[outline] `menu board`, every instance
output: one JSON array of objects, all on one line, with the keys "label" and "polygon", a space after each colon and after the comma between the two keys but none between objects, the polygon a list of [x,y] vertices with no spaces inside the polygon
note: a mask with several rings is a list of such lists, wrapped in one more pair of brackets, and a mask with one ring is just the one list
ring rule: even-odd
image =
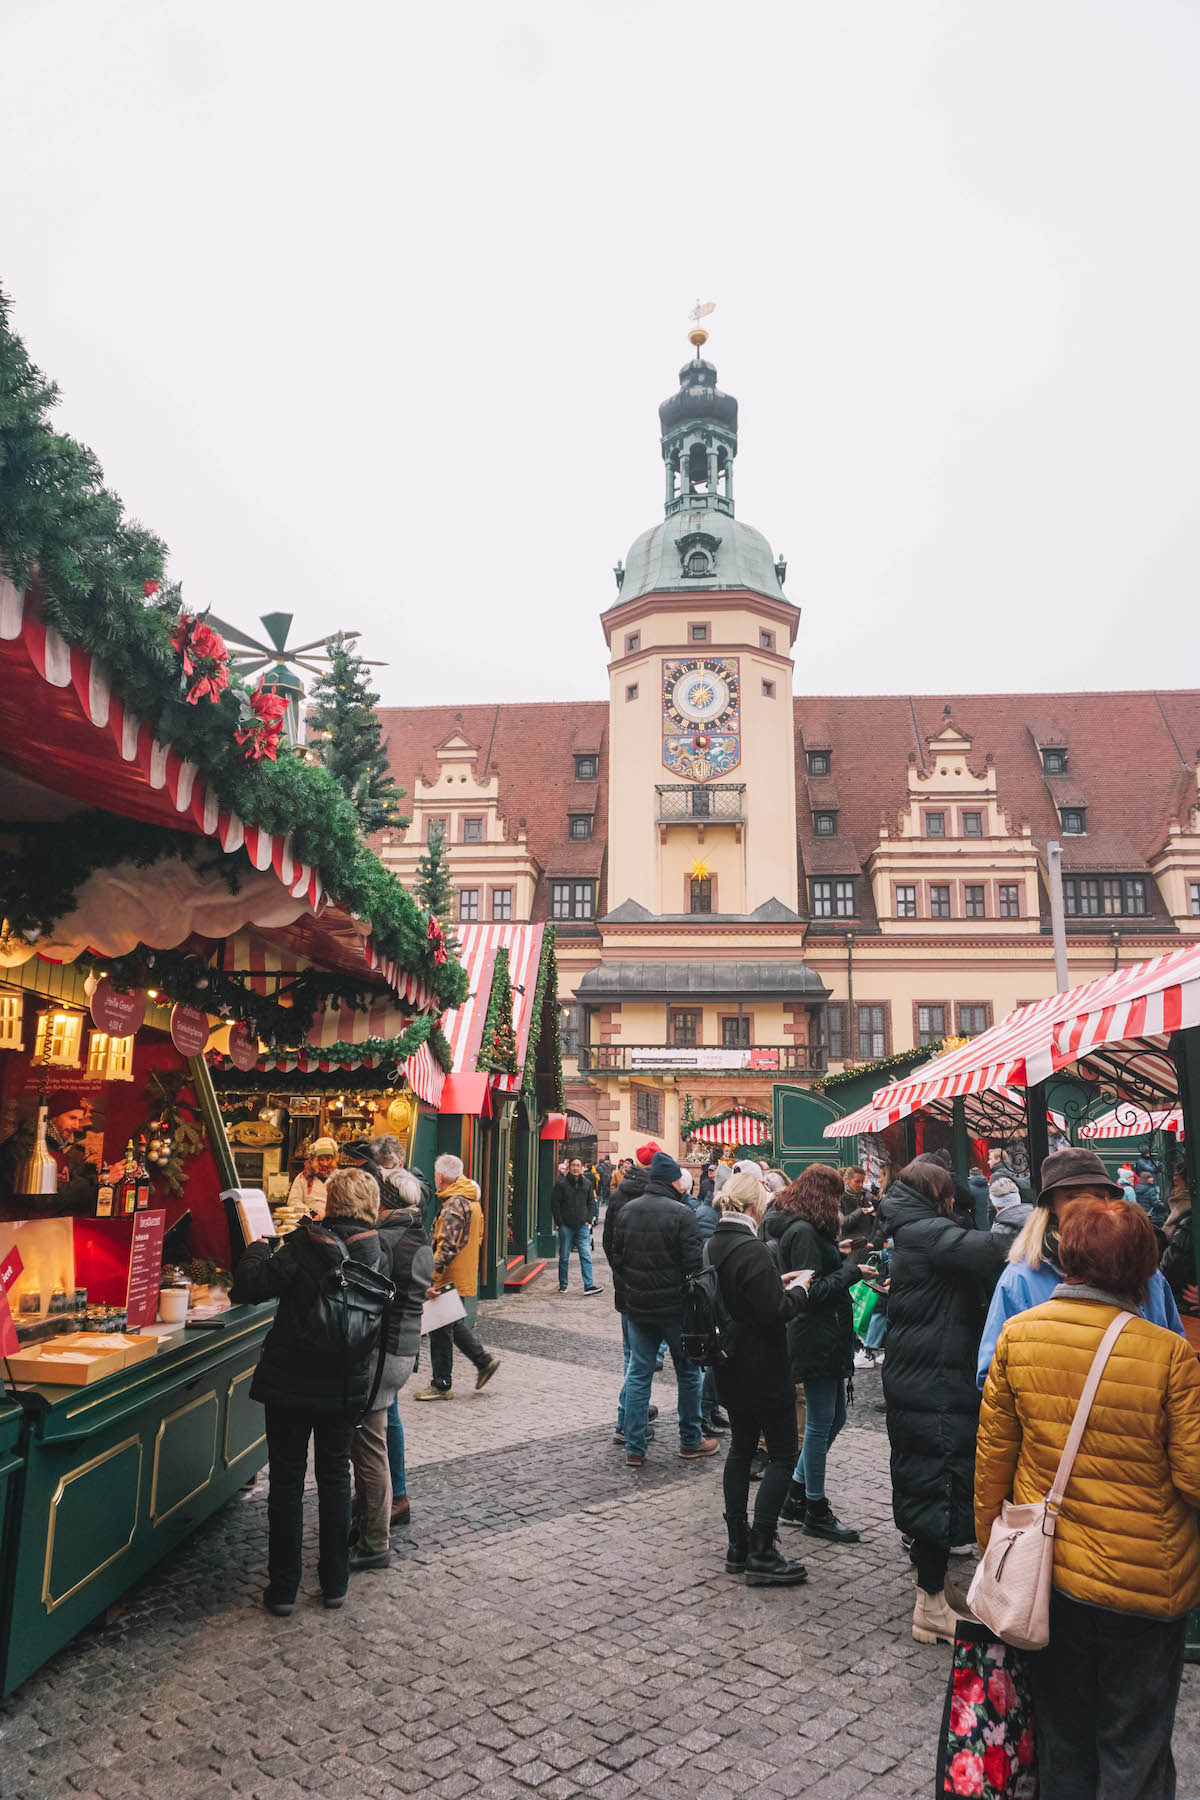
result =
[{"label": "menu board", "polygon": [[150,1325],[157,1321],[162,1267],[163,1242],[166,1214],[165,1210],[147,1210],[134,1215],[127,1298],[127,1322],[130,1330]]},{"label": "menu board", "polygon": [[20,1346],[15,1326],[12,1320],[7,1293],[23,1269],[23,1262],[18,1250],[14,1246],[0,1263],[0,1356],[6,1357],[17,1354]]}]

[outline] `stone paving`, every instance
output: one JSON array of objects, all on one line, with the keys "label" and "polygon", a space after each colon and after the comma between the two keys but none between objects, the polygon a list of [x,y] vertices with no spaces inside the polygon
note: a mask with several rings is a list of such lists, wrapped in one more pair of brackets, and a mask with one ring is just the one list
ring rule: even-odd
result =
[{"label": "stone paving", "polygon": [[[932,1796],[934,1754],[950,1651],[911,1640],[912,1577],[892,1522],[878,1376],[859,1377],[853,1418],[831,1456],[830,1495],[865,1534],[860,1547],[834,1548],[788,1533],[811,1572],[799,1591],[753,1591],[724,1575],[719,1460],[689,1465],[678,1460],[670,1370],[655,1386],[663,1416],[643,1472],[629,1472],[611,1436],[620,1372],[619,1326],[608,1295],[585,1300],[575,1270],[569,1295],[558,1297],[552,1269],[526,1294],[481,1306],[477,1330],[504,1366],[479,1395],[463,1362],[453,1403],[423,1406],[403,1395],[413,1515],[390,1571],[354,1577],[347,1607],[326,1613],[316,1589],[314,1543],[300,1603],[288,1621],[264,1614],[265,1475],[132,1593],[118,1622],[88,1631],[0,1707],[0,1795],[6,1800],[175,1800],[432,1795],[438,1800],[609,1800],[805,1796],[807,1800]],[[1187,1670],[1175,1742],[1182,1797],[1200,1795],[1200,1667]]]}]

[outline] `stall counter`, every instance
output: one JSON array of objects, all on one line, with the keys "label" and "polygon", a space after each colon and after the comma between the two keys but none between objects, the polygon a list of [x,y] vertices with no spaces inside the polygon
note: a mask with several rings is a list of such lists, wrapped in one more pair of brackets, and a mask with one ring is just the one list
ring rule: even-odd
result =
[{"label": "stall counter", "polygon": [[157,1355],[84,1387],[38,1385],[17,1388],[14,1408],[0,1412],[0,1485],[8,1463],[22,1467],[5,1434],[16,1413],[14,1447],[24,1422],[24,1480],[15,1482],[0,1562],[6,1602],[0,1608],[0,1697],[5,1697],[254,1476],[267,1460],[263,1408],[249,1397],[250,1380],[274,1314],[274,1302],[227,1309],[215,1326],[186,1326],[164,1332]]}]

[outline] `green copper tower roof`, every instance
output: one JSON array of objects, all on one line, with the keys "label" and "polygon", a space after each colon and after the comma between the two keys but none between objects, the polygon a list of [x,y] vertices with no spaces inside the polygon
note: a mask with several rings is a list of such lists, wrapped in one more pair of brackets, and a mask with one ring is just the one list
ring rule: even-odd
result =
[{"label": "green copper tower roof", "polygon": [[698,354],[680,370],[679,389],[658,407],[665,478],[664,521],[640,535],[617,570],[619,604],[650,592],[744,588],[782,601],[786,563],[774,558],[765,536],[734,518],[733,465],[737,452],[738,407],[736,399],[718,389],[716,368],[698,355],[707,334],[699,330],[691,335]]}]

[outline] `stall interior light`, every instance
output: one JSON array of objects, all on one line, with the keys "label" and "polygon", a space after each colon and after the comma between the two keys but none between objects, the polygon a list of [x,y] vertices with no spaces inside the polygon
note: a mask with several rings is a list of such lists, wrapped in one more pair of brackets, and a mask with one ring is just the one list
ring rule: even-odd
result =
[{"label": "stall interior light", "polygon": [[87,1074],[111,1081],[133,1081],[133,1036],[112,1037],[102,1031],[95,1031],[90,1034],[87,1063]]},{"label": "stall interior light", "polygon": [[2,994],[0,998],[0,1048],[11,1048],[20,1049],[23,1041],[23,1014],[24,996],[20,994]]},{"label": "stall interior light", "polygon": [[41,1013],[38,1018],[34,1052],[34,1061],[50,1065],[77,1067],[80,1061],[83,1019],[82,1014],[64,1011]]}]

